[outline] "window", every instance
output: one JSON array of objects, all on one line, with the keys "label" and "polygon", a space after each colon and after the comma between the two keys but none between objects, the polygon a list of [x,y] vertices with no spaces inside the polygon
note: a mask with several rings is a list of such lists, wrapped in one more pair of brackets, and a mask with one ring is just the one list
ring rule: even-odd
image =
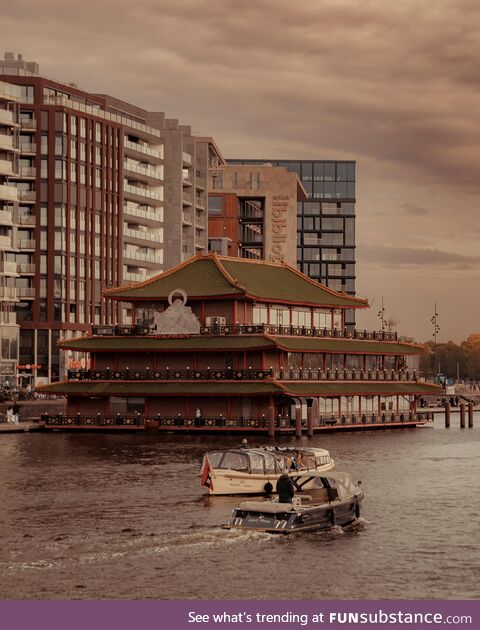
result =
[{"label": "window", "polygon": [[290,326],[290,309],[282,307],[270,307],[270,324],[275,325]]},{"label": "window", "polygon": [[264,324],[268,323],[268,316],[267,307],[265,306],[260,306],[258,305],[253,307],[253,324]]},{"label": "window", "polygon": [[302,327],[311,328],[311,310],[296,309],[292,309],[291,315],[292,319],[292,325],[296,327]]},{"label": "window", "polygon": [[209,195],[208,200],[208,208],[209,214],[221,214],[223,209],[223,201],[222,197],[218,196],[213,196]]},{"label": "window", "polygon": [[332,325],[332,316],[331,311],[327,310],[315,309],[313,315],[314,327],[318,329],[322,329],[324,328],[331,329]]}]

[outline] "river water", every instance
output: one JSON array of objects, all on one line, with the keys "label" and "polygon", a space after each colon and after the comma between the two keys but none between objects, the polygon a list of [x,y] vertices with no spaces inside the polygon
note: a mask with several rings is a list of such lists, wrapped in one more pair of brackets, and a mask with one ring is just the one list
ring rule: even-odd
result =
[{"label": "river water", "polygon": [[[434,428],[323,435],[301,442],[327,448],[337,461],[337,468],[351,471],[362,482],[365,495],[362,517],[350,529],[282,537],[258,533],[231,532],[221,528],[239,498],[205,497],[199,484],[200,461],[205,450],[238,444],[238,438],[227,436],[19,434],[0,435],[0,597],[11,599],[189,598],[210,599],[348,599],[352,598],[433,599],[480,598],[479,513],[480,445],[480,414],[476,413],[474,429],[459,430],[458,414],[452,414],[452,429],[443,429],[443,417],[438,414]],[[250,443],[268,443],[268,438],[250,439]],[[295,438],[284,438],[279,443],[292,444]]]}]

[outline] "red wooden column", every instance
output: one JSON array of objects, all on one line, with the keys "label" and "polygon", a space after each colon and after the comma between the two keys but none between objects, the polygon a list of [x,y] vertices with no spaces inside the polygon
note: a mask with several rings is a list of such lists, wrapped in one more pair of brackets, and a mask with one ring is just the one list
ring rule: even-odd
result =
[{"label": "red wooden column", "polygon": [[273,397],[270,397],[270,403],[268,409],[268,433],[269,437],[274,437],[275,433],[275,407]]},{"label": "red wooden column", "polygon": [[302,409],[301,405],[296,405],[295,410],[295,436],[297,437],[301,437],[302,433]]}]

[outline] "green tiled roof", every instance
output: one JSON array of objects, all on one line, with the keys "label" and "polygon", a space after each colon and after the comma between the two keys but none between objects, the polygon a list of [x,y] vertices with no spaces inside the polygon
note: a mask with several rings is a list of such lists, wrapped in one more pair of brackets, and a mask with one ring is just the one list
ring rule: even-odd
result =
[{"label": "green tiled roof", "polygon": [[242,290],[234,286],[225,276],[218,267],[213,257],[209,256],[196,257],[164,273],[158,275],[146,281],[122,287],[105,290],[105,296],[116,299],[123,298],[142,300],[157,299],[165,300],[174,289],[183,289],[189,297],[203,297],[212,295],[217,296],[237,294],[241,294]]},{"label": "green tiled roof", "polygon": [[392,354],[407,355],[418,354],[424,351],[422,347],[414,344],[380,341],[358,340],[352,339],[330,338],[290,337],[277,336],[275,339],[279,347],[291,351],[311,351],[339,353],[384,354]]},{"label": "green tiled roof", "polygon": [[232,351],[257,350],[277,347],[289,351],[372,354],[393,354],[406,355],[422,353],[422,347],[411,344],[393,342],[352,340],[336,338],[289,337],[285,336],[253,335],[249,336],[245,335],[231,336],[221,336],[201,336],[166,338],[152,336],[130,337],[126,336],[84,337],[64,340],[57,345],[64,349],[70,349],[101,352],[118,351],[132,352],[171,351]]},{"label": "green tiled roof", "polygon": [[151,396],[217,395],[221,396],[240,395],[259,395],[281,393],[282,389],[277,383],[261,381],[255,382],[246,381],[224,382],[148,382],[144,381],[130,382],[86,382],[66,381],[43,386],[39,390],[49,393],[59,393],[73,395],[106,396],[114,395]]},{"label": "green tiled roof", "polygon": [[105,296],[112,299],[133,300],[165,300],[174,289],[183,289],[190,298],[235,295],[244,295],[261,300],[283,303],[304,304],[319,306],[351,308],[362,308],[368,306],[367,301],[335,292],[321,285],[287,265],[225,257],[210,254],[196,256],[172,269],[144,282],[123,287],[105,290]]},{"label": "green tiled roof", "polygon": [[77,350],[103,352],[114,351],[136,352],[163,351],[239,351],[275,347],[275,341],[267,336],[257,335],[259,336],[197,336],[181,338],[162,338],[150,336],[134,337],[112,337],[108,336],[102,337],[85,337],[65,340],[57,344],[62,348],[68,348]]},{"label": "green tiled roof", "polygon": [[229,275],[238,280],[240,284],[246,288],[247,293],[259,298],[282,301],[304,303],[327,306],[340,306],[354,308],[367,306],[366,301],[346,296],[328,289],[307,277],[289,266],[277,265],[270,263],[246,261],[241,259],[221,257],[220,262]]},{"label": "green tiled roof", "polygon": [[385,382],[341,381],[313,382],[305,381],[301,382],[283,381],[282,383],[286,393],[302,396],[315,395],[352,395],[356,394],[365,395],[373,395],[378,394],[382,395],[411,394],[436,394],[442,392],[442,388],[438,386],[422,382],[401,382],[391,381]]}]

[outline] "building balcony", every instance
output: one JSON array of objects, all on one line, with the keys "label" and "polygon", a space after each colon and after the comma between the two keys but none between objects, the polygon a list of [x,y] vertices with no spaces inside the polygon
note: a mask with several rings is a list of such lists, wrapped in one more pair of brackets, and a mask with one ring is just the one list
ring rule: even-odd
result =
[{"label": "building balcony", "polygon": [[146,266],[152,266],[156,267],[163,264],[163,256],[156,255],[147,253],[137,252],[132,252],[124,249],[123,256],[124,262],[128,265],[128,261],[132,261],[139,262]]},{"label": "building balcony", "polygon": [[199,199],[198,196],[195,200],[195,206],[200,209],[205,210],[205,205],[202,199]]},{"label": "building balcony", "polygon": [[36,216],[32,214],[20,214],[15,218],[15,222],[19,225],[24,226],[35,226],[36,224]]},{"label": "building balcony", "polygon": [[19,274],[24,275],[33,275],[35,272],[35,265],[32,263],[18,263],[18,270]]},{"label": "building balcony", "polygon": [[147,225],[158,227],[157,226],[162,223],[162,216],[157,213],[153,210],[147,210],[143,209],[137,205],[133,204],[125,203],[123,209],[124,219],[132,218],[137,219],[141,219],[141,222]]},{"label": "building balcony", "polygon": [[206,248],[206,244],[202,241],[195,240],[195,249],[198,250],[205,250]]},{"label": "building balcony", "polygon": [[0,311],[0,325],[17,325],[16,314],[17,313],[11,312],[4,312]]},{"label": "building balcony", "polygon": [[191,187],[193,184],[190,178],[184,175],[182,179],[182,185],[185,187]]},{"label": "building balcony", "polygon": [[37,153],[36,152],[36,143],[26,142],[21,142],[20,145],[20,152],[23,154],[28,154],[28,155]]},{"label": "building balcony", "polygon": [[192,157],[189,153],[185,152],[183,152],[182,155],[182,161],[185,166],[192,166],[193,164]]},{"label": "building balcony", "polygon": [[10,287],[0,286],[0,299],[5,300],[17,300],[18,296],[17,295],[17,289],[12,287]]},{"label": "building balcony", "polygon": [[124,160],[124,173],[128,176],[129,173],[135,176],[139,176],[143,180],[147,182],[156,184],[158,187],[158,182],[162,182],[162,174],[158,171],[153,168],[147,168],[133,162],[129,160]]},{"label": "building balcony", "polygon": [[4,275],[10,275],[17,276],[18,274],[18,266],[16,262],[6,261],[0,261],[0,273]]},{"label": "building balcony", "polygon": [[0,150],[15,152],[19,152],[19,148],[14,144],[14,138],[15,137],[6,135],[0,134]]},{"label": "building balcony", "polygon": [[19,249],[22,250],[35,250],[35,240],[33,239],[24,239],[22,240],[18,240],[17,243]]},{"label": "building balcony", "polygon": [[20,201],[22,202],[31,203],[35,203],[36,199],[36,191],[32,190],[26,191],[19,190],[20,196]]},{"label": "building balcony", "polygon": [[12,237],[9,235],[0,235],[0,248],[11,249],[13,249]]},{"label": "building balcony", "polygon": [[188,226],[192,226],[193,224],[193,218],[188,214],[184,212],[182,214],[182,224]]},{"label": "building balcony", "polygon": [[21,93],[20,86],[15,85],[0,81],[0,98],[12,102],[21,102]]},{"label": "building balcony", "polygon": [[14,126],[18,126],[18,125],[15,120],[13,114],[13,112],[8,110],[2,109],[0,109],[0,125],[4,125],[13,127]]},{"label": "building balcony", "polygon": [[193,205],[193,201],[192,196],[184,191],[182,193],[182,204],[185,206],[191,206]]},{"label": "building balcony", "polygon": [[37,123],[36,119],[20,119],[20,125],[22,130],[36,130],[37,124]]},{"label": "building balcony", "polygon": [[15,290],[17,290],[17,294],[20,299],[34,299],[35,297],[35,289],[31,287],[19,287]]},{"label": "building balcony", "polygon": [[127,140],[124,140],[124,149],[126,154],[137,158],[141,159],[147,156],[154,159],[156,161],[163,161],[163,153],[157,149],[153,149],[147,145],[141,143],[131,142]]},{"label": "building balcony", "polygon": [[14,173],[13,162],[6,160],[1,160],[0,158],[0,175],[6,176],[10,176],[14,175]]},{"label": "building balcony", "polygon": [[128,272],[124,272],[123,277],[124,281],[129,282],[140,282],[145,281],[148,277],[147,275],[139,273]]},{"label": "building balcony", "polygon": [[206,223],[204,218],[202,217],[203,218],[196,217],[195,222],[195,227],[198,229],[205,230],[206,228]]},{"label": "building balcony", "polygon": [[124,241],[143,241],[141,242],[147,241],[150,243],[157,243],[163,247],[163,243],[160,239],[160,236],[154,232],[150,231],[145,231],[132,229],[124,227],[123,232],[124,237]]},{"label": "building balcony", "polygon": [[30,167],[20,166],[17,174],[14,175],[15,179],[35,179],[36,175],[36,168],[34,167]]},{"label": "building balcony", "polygon": [[10,226],[13,225],[13,214],[11,210],[0,210],[0,225],[6,225]]},{"label": "building balcony", "polygon": [[18,202],[19,198],[18,189],[12,186],[0,185],[0,200],[7,201]]},{"label": "building balcony", "polygon": [[152,200],[160,203],[151,204],[156,206],[161,205],[162,199],[163,196],[159,193],[152,190],[148,188],[143,188],[124,183],[123,189],[125,198],[130,198],[134,200],[139,200],[141,204],[145,199]]}]

